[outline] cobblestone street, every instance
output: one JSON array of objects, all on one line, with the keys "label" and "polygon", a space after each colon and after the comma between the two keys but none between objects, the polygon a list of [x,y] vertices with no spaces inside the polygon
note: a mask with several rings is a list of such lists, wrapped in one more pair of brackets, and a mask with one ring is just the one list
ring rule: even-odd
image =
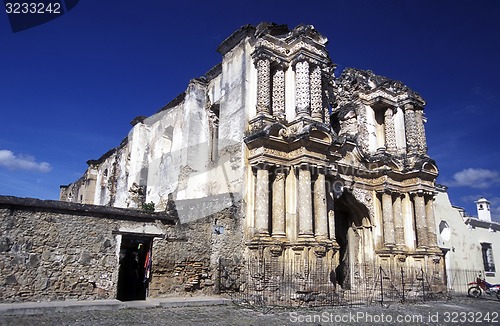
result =
[{"label": "cobblestone street", "polygon": [[398,324],[405,325],[463,325],[475,323],[485,325],[500,325],[500,302],[494,300],[461,298],[445,302],[432,302],[417,304],[395,304],[387,306],[337,307],[329,307],[313,309],[298,308],[294,309],[275,309],[268,311],[262,308],[256,309],[250,309],[232,305],[137,309],[99,310],[75,312],[73,311],[32,315],[22,315],[0,316],[0,325],[150,325],[173,325],[177,326],[190,325],[303,325],[390,325]]}]

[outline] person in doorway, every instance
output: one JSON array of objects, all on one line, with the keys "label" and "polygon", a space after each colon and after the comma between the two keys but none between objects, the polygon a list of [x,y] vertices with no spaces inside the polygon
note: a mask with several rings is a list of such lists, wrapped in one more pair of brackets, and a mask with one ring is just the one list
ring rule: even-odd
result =
[{"label": "person in doorway", "polygon": [[124,257],[120,262],[119,273],[118,292],[117,299],[124,301],[128,301],[136,299],[138,276],[138,263],[134,253],[131,249],[127,249],[126,253]]}]

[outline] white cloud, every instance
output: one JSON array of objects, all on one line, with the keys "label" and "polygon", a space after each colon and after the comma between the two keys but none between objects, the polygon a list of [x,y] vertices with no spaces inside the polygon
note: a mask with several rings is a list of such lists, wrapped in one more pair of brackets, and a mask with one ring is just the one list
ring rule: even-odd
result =
[{"label": "white cloud", "polygon": [[484,169],[468,168],[454,174],[453,176],[453,180],[447,183],[450,186],[465,186],[473,188],[481,189],[485,189],[495,185],[500,184],[500,176],[499,172],[492,170]]},{"label": "white cloud", "polygon": [[36,162],[35,158],[31,156],[25,155],[15,155],[12,151],[8,150],[0,150],[0,167],[5,167],[11,170],[25,170],[45,173],[50,171],[52,168],[49,163],[45,162]]}]

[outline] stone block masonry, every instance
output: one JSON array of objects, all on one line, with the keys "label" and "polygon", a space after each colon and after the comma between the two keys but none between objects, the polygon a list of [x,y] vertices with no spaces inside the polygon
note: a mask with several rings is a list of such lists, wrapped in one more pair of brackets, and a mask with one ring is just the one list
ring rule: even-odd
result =
[{"label": "stone block masonry", "polygon": [[162,238],[171,233],[175,219],[164,214],[117,208],[32,199],[0,196],[0,302],[15,302],[40,300],[95,299],[116,298],[120,248],[121,239],[124,234]]},{"label": "stone block masonry", "polygon": [[[220,257],[239,265],[244,246],[240,214],[241,200],[233,196],[234,202],[228,205],[226,196],[218,196],[196,200],[179,201],[165,213],[153,213],[131,209],[14,197],[0,196],[0,302],[9,302],[65,300],[111,299],[118,298],[124,255],[137,243],[152,244],[152,276],[148,283],[148,297],[165,297],[175,295],[215,294],[219,292],[218,273]],[[193,209],[199,214],[198,218],[188,223],[179,223],[178,215],[194,215]],[[206,216],[201,218],[200,211],[207,212]]]}]

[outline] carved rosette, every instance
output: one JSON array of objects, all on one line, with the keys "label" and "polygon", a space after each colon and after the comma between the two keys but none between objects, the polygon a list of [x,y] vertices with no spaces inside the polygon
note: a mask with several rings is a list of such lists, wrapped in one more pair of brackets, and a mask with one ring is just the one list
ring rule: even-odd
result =
[{"label": "carved rosette", "polygon": [[321,80],[322,78],[321,73],[321,69],[319,66],[315,66],[311,72],[310,81],[310,86],[311,108],[311,112],[312,118],[321,122],[322,122],[322,84]]},{"label": "carved rosette", "polygon": [[296,111],[297,115],[302,116],[310,116],[310,92],[309,69],[309,63],[306,61],[302,61],[297,63],[295,67],[296,75]]},{"label": "carved rosette", "polygon": [[285,112],[285,75],[284,71],[282,67],[278,67],[273,73],[272,92],[272,107],[273,115],[277,117],[280,120],[284,120]]},{"label": "carved rosette", "polygon": [[392,153],[396,152],[397,148],[396,141],[396,135],[394,121],[394,114],[393,109],[389,108],[385,110],[384,118],[385,132],[385,137],[387,152]]},{"label": "carved rosette", "polygon": [[257,65],[257,113],[263,113],[268,114],[270,105],[270,59],[262,58],[257,61],[256,67]]}]

